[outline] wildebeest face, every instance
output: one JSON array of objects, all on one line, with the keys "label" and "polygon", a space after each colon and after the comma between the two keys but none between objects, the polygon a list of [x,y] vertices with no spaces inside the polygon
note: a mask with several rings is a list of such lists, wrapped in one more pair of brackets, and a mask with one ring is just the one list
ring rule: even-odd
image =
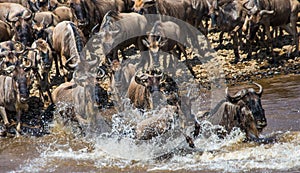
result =
[{"label": "wildebeest face", "polygon": [[17,64],[13,72],[13,77],[16,82],[16,85],[18,93],[18,99],[21,103],[25,103],[28,100],[29,96],[29,89],[28,87],[30,83],[29,76],[28,78],[27,74],[23,68],[23,65],[17,63]]},{"label": "wildebeest face", "polygon": [[240,128],[246,132],[247,136],[257,138],[259,137],[259,132],[256,126],[256,122],[254,117],[251,111],[251,110],[246,107],[243,107],[241,110],[241,116],[242,114],[240,121],[241,121]]},{"label": "wildebeest face", "polygon": [[[263,90],[262,86],[256,83],[254,83],[255,85],[259,87],[259,91],[255,92],[253,88],[248,89],[244,89],[240,91],[234,96],[230,96],[226,88],[226,96],[228,101],[239,106],[242,111],[241,117],[244,117],[245,120],[249,119],[250,120],[253,118],[255,123],[255,127],[258,132],[262,132],[263,128],[267,126],[267,121],[265,116],[265,112],[262,106],[261,102],[261,98]],[[253,128],[252,124],[250,127],[249,125],[246,127],[249,127]],[[249,123],[251,124],[249,120]]]},{"label": "wildebeest face", "polygon": [[20,41],[23,45],[29,46],[32,42],[33,40],[31,27],[29,23],[23,19],[18,20],[15,24],[16,36],[16,40]]},{"label": "wildebeest face", "polygon": [[73,9],[76,16],[79,24],[81,25],[85,25],[87,20],[86,11],[85,6],[83,1],[79,0],[71,0],[70,3],[70,7]]},{"label": "wildebeest face", "polygon": [[270,15],[274,14],[274,11],[264,10],[258,10],[260,9],[256,6],[255,6],[250,10],[248,12],[249,24],[250,32],[248,38],[251,40],[253,40],[255,37],[257,30],[258,32],[259,26],[266,15]]},{"label": "wildebeest face", "polygon": [[253,92],[248,92],[249,96],[244,98],[245,99],[244,102],[246,106],[251,112],[254,118],[256,123],[256,127],[260,133],[263,129],[263,128],[267,126],[267,121],[265,117],[265,112],[262,106],[260,96]]},{"label": "wildebeest face", "polygon": [[[156,64],[159,64],[159,51],[165,44],[166,46],[166,44],[168,40],[166,39],[162,40],[162,38],[163,37],[152,34],[148,34],[148,39],[143,39],[142,41],[145,46],[148,47],[151,54],[154,60],[155,65]],[[158,33],[157,33],[158,35],[160,34]]]}]

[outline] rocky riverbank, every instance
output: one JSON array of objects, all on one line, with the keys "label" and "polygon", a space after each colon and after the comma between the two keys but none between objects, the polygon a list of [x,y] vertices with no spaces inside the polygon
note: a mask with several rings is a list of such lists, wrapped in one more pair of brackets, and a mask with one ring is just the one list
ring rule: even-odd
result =
[{"label": "rocky riverbank", "polygon": [[[232,40],[225,38],[222,45],[215,41],[218,37],[220,33],[213,33],[208,37],[215,52],[211,59],[207,63],[199,64],[193,64],[192,67],[196,79],[203,87],[209,86],[211,74],[210,72],[212,68],[218,66],[220,73],[220,77],[224,78],[227,84],[234,84],[240,82],[262,79],[263,78],[270,78],[277,75],[294,74],[300,74],[300,57],[292,55],[289,58],[287,53],[290,46],[289,45],[293,40],[284,37],[276,39],[277,43],[274,52],[275,56],[271,57],[269,53],[267,53],[266,48],[261,48],[261,46],[257,46],[255,47],[251,58],[247,58],[247,47],[244,47],[242,51],[240,49],[240,59],[238,63],[233,63],[235,58],[232,46]],[[281,49],[277,47],[282,46]]]}]

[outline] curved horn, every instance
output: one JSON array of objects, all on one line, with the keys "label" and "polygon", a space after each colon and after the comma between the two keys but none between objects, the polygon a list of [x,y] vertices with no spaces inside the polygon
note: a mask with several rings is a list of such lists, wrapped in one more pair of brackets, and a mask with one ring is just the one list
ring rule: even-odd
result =
[{"label": "curved horn", "polygon": [[91,33],[92,34],[94,34],[95,29],[99,26],[99,23],[97,24],[92,28]]},{"label": "curved horn", "polygon": [[257,93],[261,98],[261,96],[263,92],[263,87],[259,84],[255,82],[252,83],[259,87],[259,91],[255,93]]},{"label": "curved horn", "polygon": [[88,60],[88,65],[91,67],[95,66],[97,64],[98,60],[96,57],[95,60],[89,61]]},{"label": "curved horn", "polygon": [[78,65],[78,61],[74,64],[70,64],[72,60],[75,56],[74,56],[70,58],[66,61],[65,66],[68,67],[72,68],[73,69],[77,67]]},{"label": "curved horn", "polygon": [[18,19],[18,17],[14,17],[13,19],[10,19],[9,14],[11,12],[8,12],[5,18],[7,22],[13,23],[17,21]]},{"label": "curved horn", "polygon": [[237,95],[233,96],[230,95],[228,91],[228,87],[226,87],[225,91],[226,99],[230,102],[236,102],[240,97],[240,93],[241,92],[237,93]]},{"label": "curved horn", "polygon": [[5,72],[9,74],[13,71],[15,71],[13,70],[17,67],[15,65],[11,65],[3,70],[5,71]]},{"label": "curved horn", "polygon": [[17,46],[20,45],[21,49],[20,51],[13,50],[12,52],[16,54],[20,54],[19,55],[24,53],[26,49],[24,45],[22,45],[24,44],[18,41],[15,42],[15,48],[17,44]]},{"label": "curved horn", "polygon": [[2,58],[2,60],[0,62],[0,69],[1,67],[4,62],[4,58]]},{"label": "curved horn", "polygon": [[249,3],[249,0],[247,1],[244,3],[243,2],[243,6],[242,4],[243,8],[247,10],[248,11],[252,10],[245,5]]},{"label": "curved horn", "polygon": [[261,10],[259,13],[259,15],[263,16],[263,15],[267,14],[272,15],[270,14],[274,14],[274,10]]},{"label": "curved horn", "polygon": [[0,58],[6,57],[9,53],[9,51],[3,51],[5,52],[0,52]]},{"label": "curved horn", "polygon": [[27,69],[32,67],[33,61],[30,59],[26,57],[23,57],[24,59],[29,61],[29,65],[25,66],[24,64],[23,68]]},{"label": "curved horn", "polygon": [[[33,13],[29,11],[26,12],[29,12],[29,15],[25,16],[23,16],[23,19],[25,20],[29,20],[33,17]],[[24,10],[23,15],[24,15],[25,11]]]},{"label": "curved horn", "polygon": [[105,71],[100,67],[98,67],[98,72],[97,73],[98,77],[103,78],[105,75]]},{"label": "curved horn", "polygon": [[157,42],[160,42],[161,40],[161,36],[158,36],[158,38]]}]

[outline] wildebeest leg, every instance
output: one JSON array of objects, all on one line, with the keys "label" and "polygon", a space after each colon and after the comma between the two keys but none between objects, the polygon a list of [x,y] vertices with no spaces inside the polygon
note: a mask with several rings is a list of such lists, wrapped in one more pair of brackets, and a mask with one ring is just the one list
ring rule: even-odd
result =
[{"label": "wildebeest leg", "polygon": [[221,31],[219,35],[219,44],[222,45],[223,39],[224,31]]},{"label": "wildebeest leg", "polygon": [[[292,15],[290,20],[292,32],[293,32],[293,45],[296,45],[295,56],[298,56],[299,54],[299,41],[298,32],[297,25],[298,15]],[[294,10],[293,12],[295,14]],[[298,7],[299,9],[299,4]],[[295,10],[297,9],[293,9]]]},{"label": "wildebeest leg", "polygon": [[[298,35],[297,32],[297,28],[293,26],[292,26],[285,25],[281,27],[287,31],[287,32],[293,36],[293,40],[292,45],[297,45],[296,46],[296,51],[295,49],[296,56],[298,55],[299,51],[299,39],[297,35]],[[292,52],[292,47],[294,46],[291,46],[291,47],[288,52],[288,57],[290,57],[290,55]]]},{"label": "wildebeest leg", "polygon": [[199,28],[200,32],[206,36],[207,36],[208,32],[207,28],[205,28],[201,20],[199,23]]},{"label": "wildebeest leg", "polygon": [[267,25],[263,28],[265,28],[265,32],[267,36],[267,42],[269,46],[268,47],[269,50],[267,51],[271,53],[272,57],[276,56],[274,55],[273,46],[272,40],[273,40],[271,36],[270,29],[270,27],[271,26]]},{"label": "wildebeest leg", "polygon": [[55,63],[55,68],[56,72],[55,75],[56,77],[60,76],[59,67],[58,60],[59,58],[57,54],[55,53],[53,53],[53,55]]},{"label": "wildebeest leg", "polygon": [[9,123],[6,112],[4,107],[0,107],[0,112],[2,116],[3,122],[4,120],[4,125],[7,125],[5,126],[9,125]]},{"label": "wildebeest leg", "polygon": [[17,111],[17,122],[16,135],[17,137],[21,135],[19,133],[21,130],[21,111],[19,111],[21,110]]},{"label": "wildebeest leg", "polygon": [[179,56],[178,60],[181,60],[181,53],[183,53],[186,61],[188,59],[185,47],[183,44],[179,43],[177,43],[177,46],[180,53]]},{"label": "wildebeest leg", "polygon": [[233,32],[233,46],[235,57],[234,63],[237,63],[238,62],[240,58],[239,53],[239,48],[238,39],[237,32]]}]

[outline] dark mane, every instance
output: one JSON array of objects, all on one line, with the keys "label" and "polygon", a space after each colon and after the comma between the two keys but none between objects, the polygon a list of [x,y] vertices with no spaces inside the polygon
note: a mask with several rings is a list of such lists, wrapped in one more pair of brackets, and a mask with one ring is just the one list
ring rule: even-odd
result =
[{"label": "dark mane", "polygon": [[82,52],[84,46],[83,41],[80,35],[80,34],[77,29],[74,23],[70,23],[70,25],[73,31],[75,37],[76,47],[78,52]]},{"label": "dark mane", "polygon": [[[222,100],[211,110],[210,111],[209,113],[208,111],[208,115],[214,115],[219,109],[222,104],[226,102],[226,100],[224,99]],[[206,113],[206,115],[207,115],[207,114]]]}]

